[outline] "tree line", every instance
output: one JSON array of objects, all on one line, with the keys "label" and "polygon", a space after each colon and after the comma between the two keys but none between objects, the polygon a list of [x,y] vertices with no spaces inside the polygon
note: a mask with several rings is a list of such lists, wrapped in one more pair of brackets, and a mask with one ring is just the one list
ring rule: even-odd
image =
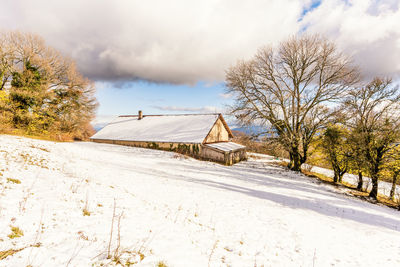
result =
[{"label": "tree line", "polygon": [[400,151],[396,142],[400,141],[400,92],[389,77],[377,77],[367,81],[361,74],[359,69],[348,56],[338,50],[334,43],[318,35],[306,35],[298,37],[292,37],[275,47],[265,47],[260,49],[252,59],[240,61],[226,72],[226,85],[228,92],[234,95],[235,101],[231,111],[242,124],[262,124],[271,129],[270,135],[289,155],[289,168],[295,171],[301,171],[302,164],[306,163],[311,153],[309,148],[319,143],[334,172],[334,182],[341,182],[343,175],[347,172],[357,173],[359,177],[358,189],[362,190],[363,173],[371,177],[372,187],[369,196],[376,200],[378,196],[378,182],[382,176],[391,174],[395,183],[400,172]]},{"label": "tree line", "polygon": [[91,135],[93,130],[89,123],[93,117],[97,104],[94,94],[95,90],[93,83],[79,73],[75,65],[74,61],[62,55],[53,48],[47,45],[41,37],[33,34],[14,31],[0,32],[0,132],[15,132],[32,135],[43,135],[53,138],[61,139],[66,138],[84,139]]}]

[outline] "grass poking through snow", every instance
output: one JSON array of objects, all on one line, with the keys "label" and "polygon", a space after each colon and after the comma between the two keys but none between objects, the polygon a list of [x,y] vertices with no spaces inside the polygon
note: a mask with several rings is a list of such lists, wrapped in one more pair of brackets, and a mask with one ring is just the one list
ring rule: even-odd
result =
[{"label": "grass poking through snow", "polygon": [[21,181],[17,179],[11,178],[7,178],[7,182],[17,184],[21,184]]},{"label": "grass poking through snow", "polygon": [[12,233],[7,236],[11,239],[22,237],[24,234],[22,230],[18,227],[11,226],[11,231]]}]

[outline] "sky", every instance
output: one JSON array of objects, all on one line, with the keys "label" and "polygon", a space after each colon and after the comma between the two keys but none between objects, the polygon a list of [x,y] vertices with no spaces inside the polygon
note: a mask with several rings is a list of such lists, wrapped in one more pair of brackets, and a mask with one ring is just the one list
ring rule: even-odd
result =
[{"label": "sky", "polygon": [[400,72],[400,0],[251,0],[247,1],[237,0],[145,0],[34,0],[2,0],[2,11],[0,15],[0,24],[3,30],[18,30],[36,33],[42,36],[48,44],[75,60],[81,73],[96,82],[98,105],[98,118],[122,114],[136,114],[139,109],[146,114],[215,112],[224,112],[233,99],[225,92],[224,83],[225,71],[239,60],[251,58],[260,47],[267,45],[275,46],[290,36],[307,33],[319,33],[336,42],[338,48],[354,58],[355,63],[361,66],[362,73],[367,79],[381,74],[399,80]]}]

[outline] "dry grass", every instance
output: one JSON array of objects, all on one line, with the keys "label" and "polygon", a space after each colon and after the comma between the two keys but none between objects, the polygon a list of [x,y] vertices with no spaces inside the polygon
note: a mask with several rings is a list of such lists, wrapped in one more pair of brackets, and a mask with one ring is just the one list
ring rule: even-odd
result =
[{"label": "dry grass", "polygon": [[378,202],[387,206],[390,207],[398,209],[399,207],[399,203],[396,202],[392,200],[388,197],[384,195],[378,194]]},{"label": "dry grass", "polygon": [[11,249],[3,251],[0,251],[0,261],[10,256],[14,255],[14,254],[23,250],[30,247],[35,247],[37,248],[41,246],[41,243],[37,243],[18,249]]},{"label": "dry grass", "polygon": [[38,146],[32,145],[29,146],[32,148],[41,150],[45,152],[49,152],[51,151],[46,148]]},{"label": "dry grass", "polygon": [[14,254],[23,250],[25,248],[20,248],[22,249],[16,249],[18,250],[11,249],[4,251],[0,251],[0,260],[2,260],[8,257],[8,256],[12,256]]},{"label": "dry grass", "polygon": [[188,159],[190,158],[186,155],[178,153],[175,153],[173,156],[174,159]]},{"label": "dry grass", "polygon": [[[380,194],[378,194],[378,198],[377,203],[379,203],[389,207],[398,209],[399,205],[400,204],[392,200],[388,197],[384,195]],[[367,192],[361,192],[356,190],[352,190],[352,191],[348,192],[352,195],[356,197],[372,203],[376,203],[376,201],[370,199],[369,197],[369,193]]]},{"label": "dry grass", "polygon": [[[246,146],[248,152],[253,152],[258,153],[275,156],[283,158],[288,158],[288,153],[280,146],[267,139],[264,141],[255,141],[249,136],[239,132],[235,133],[234,141],[241,144]],[[318,142],[316,143],[312,143],[309,149],[310,155],[308,156],[307,163],[310,165],[328,169],[331,169],[331,165],[324,154]],[[392,183],[392,177],[383,175],[380,178],[380,180],[390,183]],[[283,162],[278,165],[287,167],[287,163]],[[349,173],[354,175],[358,175],[358,173],[354,171],[350,171]],[[397,184],[400,185],[400,179],[398,179]],[[255,158],[257,156],[249,156]]]},{"label": "dry grass", "polygon": [[90,216],[91,214],[90,210],[89,212],[85,207],[82,211],[83,211],[83,216]]},{"label": "dry grass", "polygon": [[306,170],[302,170],[302,173],[307,176],[312,178],[316,178],[322,181],[327,183],[334,184],[333,180],[334,179],[330,177],[323,174],[318,173]]},{"label": "dry grass", "polygon": [[12,233],[7,236],[11,239],[22,237],[24,234],[22,230],[18,227],[11,226],[11,231]]},{"label": "dry grass", "polygon": [[[369,193],[368,192],[358,191],[354,185],[346,182],[342,180],[342,183],[334,183],[333,178],[322,174],[303,169],[302,173],[308,177],[318,179],[318,181],[324,183],[338,187],[343,187],[349,190],[349,194],[360,199],[367,201],[371,203],[379,203],[387,206],[393,208],[399,209],[399,203],[390,199],[390,198],[384,195],[379,194],[377,201],[372,200],[368,197]],[[279,161],[277,162],[272,162],[271,164],[287,168],[287,162]]]},{"label": "dry grass", "polygon": [[167,265],[162,261],[161,261],[157,263],[157,267],[167,267]]},{"label": "dry grass", "polygon": [[250,158],[257,159],[262,159],[262,157],[255,155],[251,154],[247,156]]},{"label": "dry grass", "polygon": [[34,155],[31,155],[27,153],[19,153],[19,157],[22,158],[25,164],[36,166],[43,168],[48,169],[47,163],[48,165],[48,160],[44,158],[39,157]]},{"label": "dry grass", "polygon": [[241,132],[234,131],[234,135],[233,142],[235,142],[243,145],[246,146],[246,150],[249,152],[259,153],[269,155],[286,158],[288,157],[288,153],[283,149],[281,148],[283,147],[272,140],[268,139],[266,139],[262,141],[255,141],[254,138]]},{"label": "dry grass", "polygon": [[21,181],[17,179],[11,178],[7,178],[7,182],[17,184],[21,184]]},{"label": "dry grass", "polygon": [[350,189],[349,194],[360,199],[367,201],[371,203],[379,203],[389,207],[398,209],[399,207],[399,203],[390,199],[390,198],[384,195],[378,193],[378,197],[377,201],[375,201],[369,198],[369,192],[358,191],[355,186],[351,184],[344,181],[341,182],[343,183],[334,183],[332,178],[325,175],[309,171],[307,171],[303,170],[302,173],[307,176],[309,177],[318,179],[318,180],[331,185],[337,186],[341,186],[347,189]]},{"label": "dry grass", "polygon": [[270,163],[273,165],[274,165],[287,168],[288,167],[288,163],[283,161],[275,161]]},{"label": "dry grass", "polygon": [[32,139],[49,141],[62,142],[70,142],[74,141],[74,137],[69,134],[62,133],[58,134],[37,135],[35,135],[27,134],[26,131],[19,129],[2,129],[1,131],[0,129],[0,134],[4,134],[8,135],[19,136],[28,138]]}]

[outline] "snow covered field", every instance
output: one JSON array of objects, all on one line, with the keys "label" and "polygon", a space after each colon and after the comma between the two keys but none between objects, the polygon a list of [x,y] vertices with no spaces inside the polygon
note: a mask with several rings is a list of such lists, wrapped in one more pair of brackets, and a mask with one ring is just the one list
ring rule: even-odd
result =
[{"label": "snow covered field", "polygon": [[[213,163],[199,161],[168,152],[95,143],[57,143],[0,135],[0,251],[12,249],[23,249],[0,261],[0,266],[99,266],[103,264],[113,264],[112,259],[106,259],[110,237],[114,200],[116,204],[111,250],[113,254],[118,245],[118,229],[120,233],[120,248],[118,253],[123,261],[138,262],[137,266],[156,266],[160,261],[169,266],[393,266],[400,266],[400,212],[352,198],[330,186],[270,164],[272,158],[253,159],[228,167]],[[23,231],[23,236],[10,239],[11,227],[17,227]]]},{"label": "snow covered field", "polygon": [[[390,196],[390,192],[392,185],[393,184],[383,181],[379,181],[379,185],[378,189],[379,193],[388,197]],[[328,169],[315,166],[312,166],[311,171],[317,173],[323,174],[329,177],[333,177],[334,175],[333,169],[332,171]],[[343,181],[344,181],[355,186],[356,188],[358,181],[358,177],[359,176],[347,173],[343,175]],[[364,176],[363,179],[363,190],[370,191],[372,188],[372,183],[370,178]],[[400,194],[399,189],[400,191],[398,184],[396,187],[395,194],[395,198],[398,199]]]}]

